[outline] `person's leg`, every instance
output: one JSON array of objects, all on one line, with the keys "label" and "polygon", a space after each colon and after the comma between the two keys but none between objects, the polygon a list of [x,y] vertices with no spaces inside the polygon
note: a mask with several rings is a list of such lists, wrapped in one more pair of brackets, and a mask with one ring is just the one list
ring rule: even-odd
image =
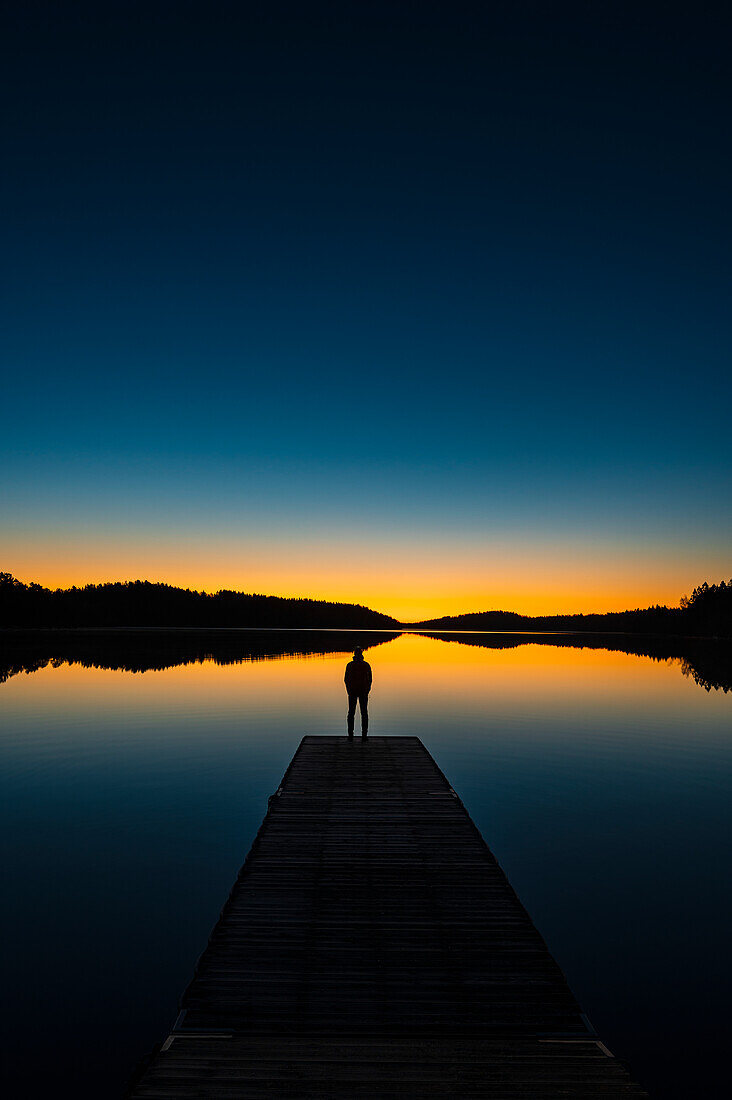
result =
[{"label": "person's leg", "polygon": [[362,737],[366,737],[368,730],[368,693],[364,693],[359,696],[359,700],[361,716]]},{"label": "person's leg", "polygon": [[355,714],[357,699],[357,695],[349,693],[348,698],[347,731],[349,737],[353,737],[354,729]]}]

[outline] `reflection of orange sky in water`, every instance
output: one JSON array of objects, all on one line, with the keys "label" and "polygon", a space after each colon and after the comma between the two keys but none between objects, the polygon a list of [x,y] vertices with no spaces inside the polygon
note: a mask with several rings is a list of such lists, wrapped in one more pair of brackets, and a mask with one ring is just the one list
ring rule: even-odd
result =
[{"label": "reflection of orange sky in water", "polygon": [[[460,706],[500,709],[560,701],[595,705],[601,700],[612,706],[620,700],[659,699],[665,707],[701,690],[669,663],[614,651],[564,648],[532,644],[501,650],[444,642],[417,635],[407,635],[365,651],[374,672],[373,705],[387,722],[389,712],[414,702],[422,707],[431,700],[443,707],[446,700],[455,699]],[[345,706],[343,672],[350,653],[342,653],[217,665],[212,661],[138,673],[64,665],[14,677],[0,687],[5,707],[32,697],[36,709],[63,712],[82,703],[88,716],[90,708],[140,715],[172,705],[177,713],[235,713],[241,708],[328,711]]]},{"label": "reflection of orange sky in water", "polygon": [[188,538],[172,543],[96,536],[85,544],[76,537],[53,538],[51,553],[48,539],[9,537],[2,541],[4,567],[25,582],[35,581],[51,588],[137,578],[209,591],[228,588],[240,591],[361,603],[409,622],[446,614],[498,609],[534,614],[601,612],[662,603],[674,605],[708,574],[709,580],[726,575],[727,564],[697,552],[694,560],[668,556],[666,548],[648,548],[644,555],[623,546],[497,546],[489,547],[378,545],[334,545],[332,541],[261,542],[247,548]]},{"label": "reflection of orange sky in water", "polygon": [[438,641],[417,635],[406,635],[373,653],[372,665],[379,668],[390,692],[397,694],[403,685],[411,692],[422,692],[437,698],[450,697],[511,700],[533,698],[596,698],[601,694],[621,690],[627,695],[646,694],[650,688],[664,698],[682,677],[673,666],[617,651],[564,648],[529,643],[514,648],[492,649],[451,642]]}]

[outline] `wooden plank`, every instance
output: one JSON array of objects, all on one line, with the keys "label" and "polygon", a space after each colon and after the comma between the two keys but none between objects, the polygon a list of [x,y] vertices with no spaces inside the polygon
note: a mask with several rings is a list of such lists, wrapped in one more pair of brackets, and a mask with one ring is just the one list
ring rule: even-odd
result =
[{"label": "wooden plank", "polygon": [[418,738],[304,738],[292,760],[181,1003],[183,1011],[169,1037],[138,1076],[130,1097],[338,1097],[555,1097],[640,1097],[645,1095],[590,1031],[562,974],[462,804]]}]

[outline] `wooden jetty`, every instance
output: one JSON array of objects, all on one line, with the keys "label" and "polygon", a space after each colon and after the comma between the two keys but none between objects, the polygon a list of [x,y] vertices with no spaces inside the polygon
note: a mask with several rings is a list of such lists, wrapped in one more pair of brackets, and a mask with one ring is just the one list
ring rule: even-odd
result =
[{"label": "wooden jetty", "polygon": [[129,1096],[141,1098],[324,1098],[533,1098],[622,1098],[646,1096],[593,1032],[547,948],[454,791],[417,737],[304,738],[287,770],[183,999],[175,1027],[139,1074]]}]

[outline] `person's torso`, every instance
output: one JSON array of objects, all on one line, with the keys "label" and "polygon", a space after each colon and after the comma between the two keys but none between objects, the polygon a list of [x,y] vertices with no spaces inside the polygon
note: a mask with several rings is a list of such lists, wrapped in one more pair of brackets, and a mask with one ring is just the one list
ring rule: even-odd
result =
[{"label": "person's torso", "polygon": [[368,663],[364,661],[351,661],[348,665],[346,671],[346,685],[349,691],[356,692],[368,690],[371,683],[371,670]]}]

